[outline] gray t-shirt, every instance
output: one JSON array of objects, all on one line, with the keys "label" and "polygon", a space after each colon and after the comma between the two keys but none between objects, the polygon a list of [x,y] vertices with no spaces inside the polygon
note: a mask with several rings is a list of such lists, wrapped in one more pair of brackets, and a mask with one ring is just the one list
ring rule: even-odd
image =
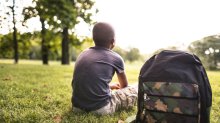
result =
[{"label": "gray t-shirt", "polygon": [[82,109],[86,111],[89,111],[96,110],[108,104],[109,101],[111,97],[110,92],[109,83],[110,83],[115,72],[120,73],[124,72],[124,64],[123,60],[120,55],[108,49],[101,47],[99,47],[95,46],[97,47],[92,47],[86,50],[80,54],[76,61],[72,83],[73,92],[72,101],[73,106]]}]

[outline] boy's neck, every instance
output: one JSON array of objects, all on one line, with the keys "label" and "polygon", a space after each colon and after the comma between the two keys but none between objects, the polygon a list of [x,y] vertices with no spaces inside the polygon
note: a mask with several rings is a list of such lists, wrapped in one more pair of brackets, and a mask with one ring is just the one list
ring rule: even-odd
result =
[{"label": "boy's neck", "polygon": [[99,46],[95,45],[95,47],[104,48],[110,50],[111,50],[111,46]]}]

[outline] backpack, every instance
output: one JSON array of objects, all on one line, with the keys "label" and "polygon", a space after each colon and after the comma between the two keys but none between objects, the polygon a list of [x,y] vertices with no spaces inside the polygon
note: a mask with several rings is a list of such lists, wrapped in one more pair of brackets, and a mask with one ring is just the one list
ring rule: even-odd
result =
[{"label": "backpack", "polygon": [[212,101],[212,93],[209,81],[205,70],[199,58],[195,55],[181,51],[173,51],[165,50],[156,55],[153,56],[142,66],[139,77],[138,92],[138,109],[136,117],[136,123],[209,123],[209,118]]}]

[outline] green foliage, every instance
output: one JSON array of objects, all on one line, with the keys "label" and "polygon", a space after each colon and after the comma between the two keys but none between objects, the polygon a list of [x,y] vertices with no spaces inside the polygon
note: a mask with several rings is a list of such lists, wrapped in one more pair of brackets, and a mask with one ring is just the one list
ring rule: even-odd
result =
[{"label": "green foliage", "polygon": [[48,11],[50,15],[53,15],[53,19],[49,20],[48,22],[56,28],[63,28],[67,27],[71,29],[75,27],[75,25],[79,23],[80,22],[80,18],[87,23],[90,24],[92,23],[92,19],[91,18],[92,14],[96,14],[94,13],[92,13],[91,10],[94,4],[94,2],[90,0],[75,0],[77,1],[69,0],[47,0],[48,4],[49,2],[49,8],[52,9]]},{"label": "green foliage", "polygon": [[132,62],[140,60],[142,57],[140,53],[138,48],[129,48],[129,50],[125,50],[117,46],[112,50],[115,51],[117,53],[126,61]]},{"label": "green foliage", "polygon": [[[81,20],[89,24],[92,24],[93,22],[91,18],[92,15],[96,13],[92,12],[92,8],[94,4],[94,2],[90,0],[75,0],[77,1],[69,0],[33,0],[34,5],[27,7],[23,9],[24,20],[24,24],[29,19],[33,17],[39,16],[42,26],[41,36],[42,38],[42,58],[45,59],[45,64],[47,64],[46,59],[48,52],[49,49],[50,51],[50,58],[55,59],[60,59],[60,57],[56,57],[61,53],[62,57],[62,64],[68,64],[69,56],[69,42],[73,45],[80,45],[79,38],[74,34],[70,36],[69,36],[68,32],[73,30],[74,29],[76,24],[78,24]],[[54,38],[54,35],[50,35],[46,34],[47,35],[46,37],[50,36],[50,37],[54,39],[46,38],[45,37],[45,33],[48,33],[48,29],[46,32],[45,25],[49,25],[49,30],[53,32],[57,32],[61,33],[62,30],[62,49],[66,49],[61,52],[53,47],[53,49],[50,48],[50,44],[57,45],[55,44],[60,44],[61,46],[61,43],[57,43],[57,41],[54,43],[50,43],[59,38]]]},{"label": "green foliage", "polygon": [[23,34],[17,34],[18,44],[19,50],[18,48],[19,52],[19,57],[24,59],[28,59],[30,54],[31,40],[32,39],[34,35],[33,35],[30,33],[25,33]]},{"label": "green foliage", "polygon": [[[135,107],[131,110],[126,110],[117,112],[113,115],[101,116],[95,115],[88,113],[73,113],[71,110],[71,97],[72,93],[71,82],[72,77],[73,67],[69,66],[62,66],[57,62],[51,62],[51,66],[42,66],[40,61],[25,61],[21,60],[19,65],[12,65],[13,61],[7,60],[0,60],[0,115],[0,122],[56,122],[85,123],[114,123],[121,119],[124,120],[131,115],[135,115],[137,111]],[[220,123],[220,111],[219,113],[220,105],[220,82],[220,71],[208,71],[208,75],[211,83],[213,94],[213,102],[211,116],[211,123]],[[126,70],[128,81],[132,84],[131,82],[137,82],[140,68],[143,63],[139,62],[140,63],[134,62],[136,63],[126,63]],[[115,77],[112,81],[118,81]]]},{"label": "green foliage", "polygon": [[127,51],[123,49],[118,46],[115,46],[113,50],[114,51],[120,55],[124,60],[126,59],[126,55]]},{"label": "green foliage", "polygon": [[51,20],[49,19],[53,17],[50,13],[49,11],[51,10],[50,5],[51,4],[47,1],[43,0],[33,0],[33,2],[34,4],[30,6],[23,8],[23,13],[22,13],[24,16],[24,23],[29,19],[33,17],[35,17],[39,16],[41,19],[46,20]]},{"label": "green foliage", "polygon": [[49,41],[47,45],[49,49],[49,59],[54,60],[59,60],[61,57],[61,41],[60,43],[61,39],[60,34],[51,30],[48,30],[45,37],[46,40]]},{"label": "green foliage", "polygon": [[[40,43],[41,45],[40,33],[38,32],[34,32],[36,33],[25,33],[21,34],[19,33],[17,34],[19,49],[19,54],[20,58],[25,59],[41,59],[41,48]],[[49,58],[52,60],[56,60],[60,59],[61,54],[60,52],[61,46],[60,42],[61,38],[59,34],[51,31],[48,31],[46,34],[46,40],[50,40],[47,45],[49,46],[50,52],[49,51],[50,55]],[[0,58],[12,58],[13,56],[13,44],[12,33],[8,33],[10,34],[2,35],[0,37]]]},{"label": "green foliage", "polygon": [[[90,47],[94,46],[93,40],[90,38],[87,37],[81,40],[83,41],[78,40],[80,39],[75,39],[75,41],[70,42],[75,45],[72,45],[70,48],[70,52],[71,60],[74,61],[75,61],[79,54],[84,50]],[[74,38],[76,38],[75,36]]]},{"label": "green foliage", "polygon": [[188,48],[190,51],[198,56],[199,56],[206,68],[211,69],[217,69],[217,63],[220,62],[220,36],[218,35],[212,35],[214,36],[209,36],[204,38],[201,40],[196,41],[192,42],[190,46]]},{"label": "green foliage", "polygon": [[[28,33],[20,34],[18,32],[17,37],[18,41],[19,51],[18,51],[20,59],[21,58],[25,58],[23,59],[29,58],[29,53],[31,45],[31,38],[34,36],[30,33]],[[13,45],[12,33],[8,33],[10,34],[3,35],[1,36],[0,41],[0,58],[12,58],[13,56],[13,47],[14,43]]]},{"label": "green foliage", "polygon": [[30,53],[29,56],[31,60],[36,59],[34,60],[39,59],[41,59],[41,47],[37,45],[34,46],[33,45],[30,49]]},{"label": "green foliage", "polygon": [[6,35],[2,35],[0,38],[0,58],[13,58],[13,44],[12,33],[10,33]]},{"label": "green foliage", "polygon": [[128,52],[126,54],[126,59],[131,62],[134,61],[139,60],[140,56],[141,58],[140,53],[138,48],[130,48]]}]

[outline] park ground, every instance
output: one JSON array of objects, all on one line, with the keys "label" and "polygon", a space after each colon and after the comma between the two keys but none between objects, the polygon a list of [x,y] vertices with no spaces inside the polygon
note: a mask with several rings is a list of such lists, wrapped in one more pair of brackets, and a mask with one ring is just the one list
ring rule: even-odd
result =
[{"label": "park ground", "polygon": [[[0,59],[0,122],[34,122],[44,123],[53,122],[57,123],[61,122],[84,123],[115,123],[120,120],[124,120],[128,117],[136,114],[136,106],[132,109],[128,110],[120,111],[113,115],[101,116],[95,115],[88,113],[73,113],[71,110],[71,95],[72,91],[71,84],[74,63],[67,65],[63,66],[58,62],[50,62],[50,65],[41,65],[41,61],[31,61],[21,60],[19,64],[14,65],[12,60],[4,60]],[[213,100],[211,116],[211,123],[220,123],[220,71],[207,71],[208,75],[211,85],[213,93]],[[138,82],[138,75],[143,62],[135,62],[133,63],[126,63],[126,71],[128,79],[130,84]],[[114,76],[113,81],[118,81]]]}]

